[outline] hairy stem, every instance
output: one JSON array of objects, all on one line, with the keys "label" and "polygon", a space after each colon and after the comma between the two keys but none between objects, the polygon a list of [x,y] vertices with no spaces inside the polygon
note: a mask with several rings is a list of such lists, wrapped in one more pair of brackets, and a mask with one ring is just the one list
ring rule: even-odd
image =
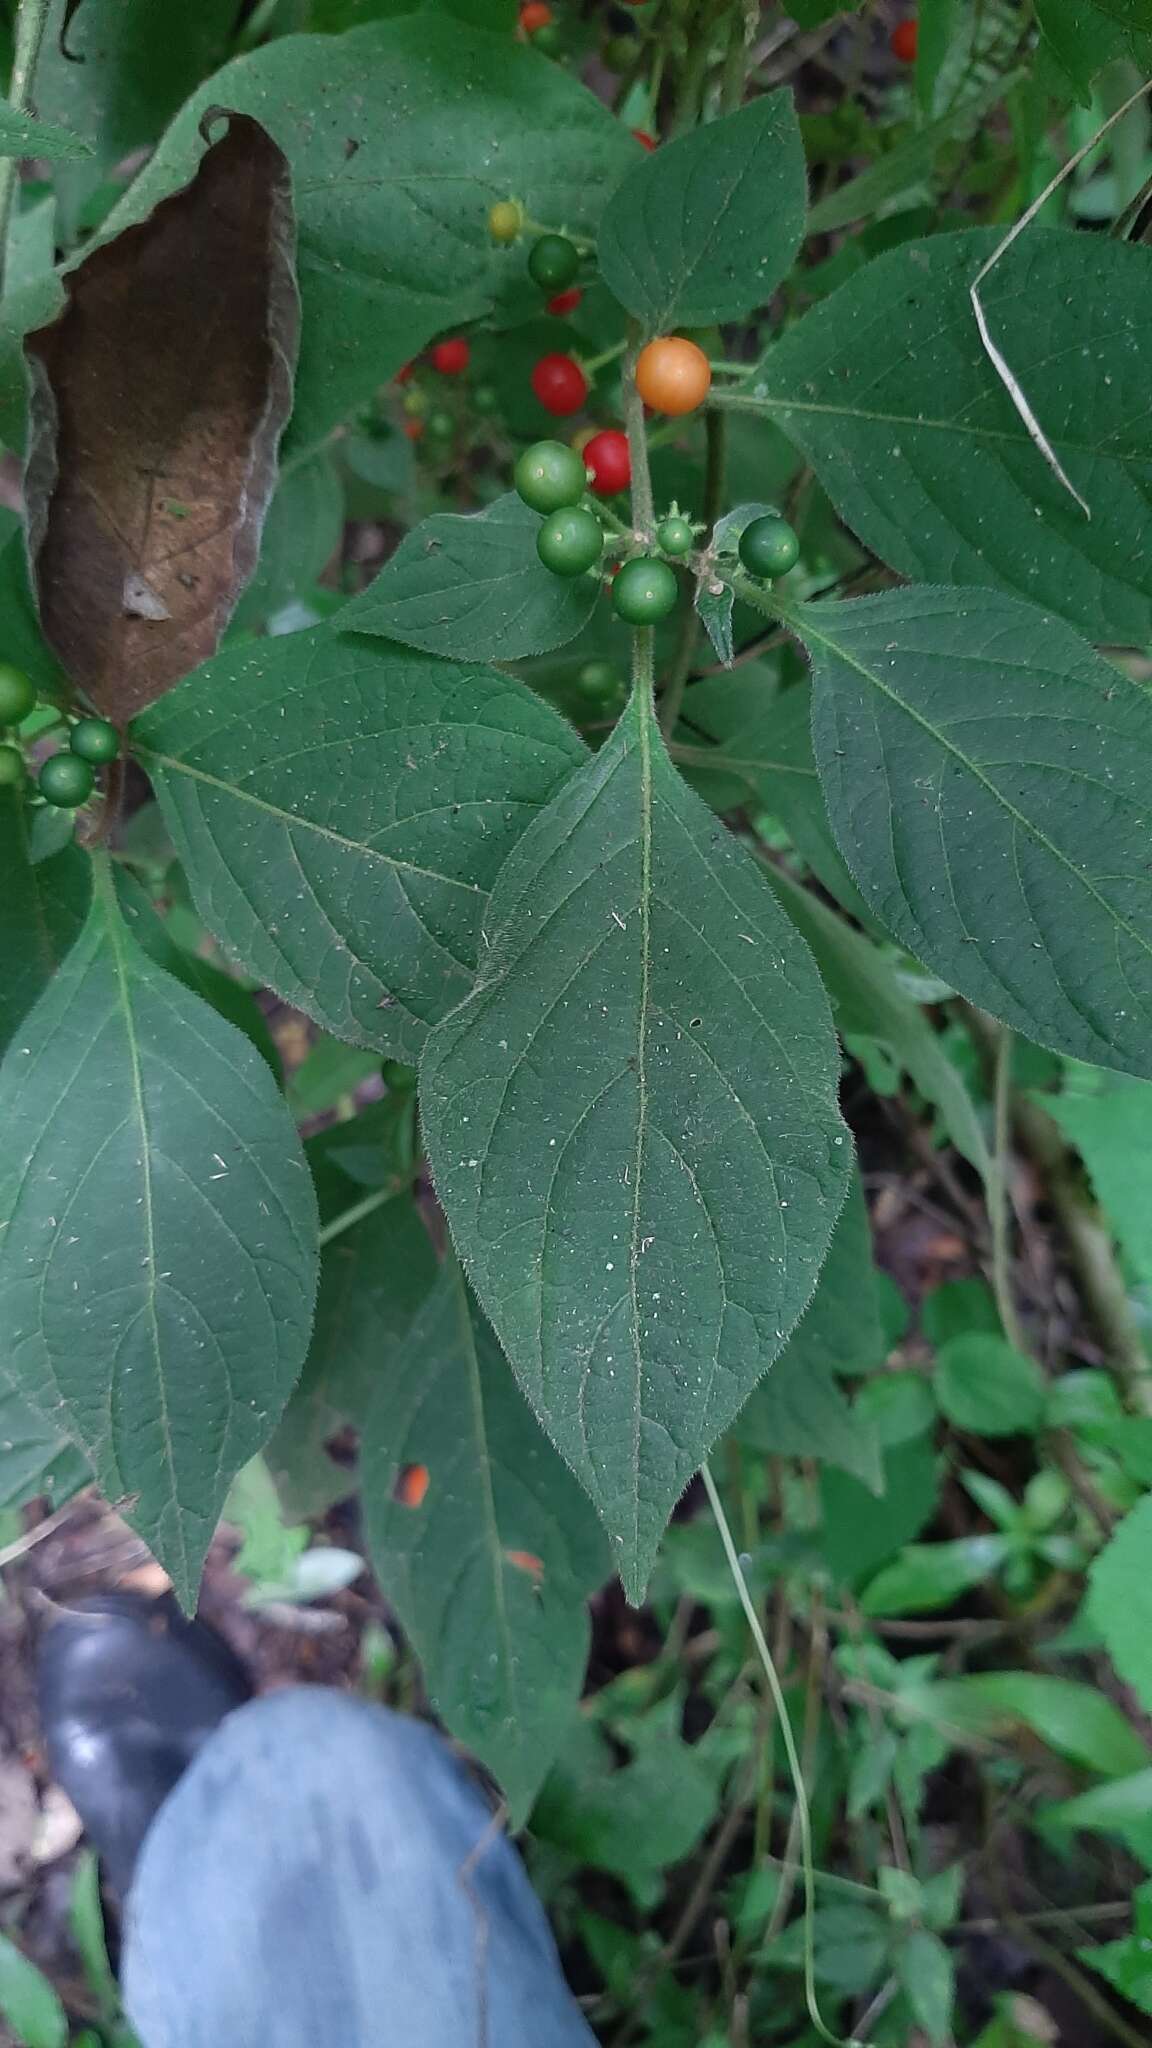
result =
[{"label": "hairy stem", "polygon": [[[19,0],[15,25],[13,66],[8,93],[8,103],[16,112],[30,112],[32,84],[48,21],[51,0]],[[0,298],[5,286],[9,232],[20,180],[19,157],[0,158]]]},{"label": "hairy stem", "polygon": [[1000,1026],[996,1041],[994,1064],[994,1137],[991,1172],[987,1191],[991,1239],[991,1259],[993,1290],[1005,1335],[1016,1350],[1026,1354],[1028,1348],[1016,1309],[1012,1285],[1010,1188],[1011,1168],[1011,1072],[1014,1035],[1008,1026]]}]

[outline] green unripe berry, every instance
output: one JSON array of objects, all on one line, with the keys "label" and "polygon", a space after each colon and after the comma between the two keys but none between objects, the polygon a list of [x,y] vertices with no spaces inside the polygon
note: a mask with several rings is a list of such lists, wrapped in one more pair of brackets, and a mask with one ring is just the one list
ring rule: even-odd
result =
[{"label": "green unripe berry", "polygon": [[34,708],[36,700],[35,687],[25,673],[9,663],[0,663],[0,726],[19,724]]},{"label": "green unripe berry", "polygon": [[578,503],[588,488],[587,474],[582,456],[566,444],[551,440],[545,440],[534,444],[523,452],[515,464],[514,483],[518,495],[533,511],[548,514]]},{"label": "green unripe berry", "polygon": [[637,557],[624,563],[613,581],[612,598],[614,608],[621,619],[636,626],[653,624],[667,616],[674,609],[678,595],[678,586],[675,574],[666,563],[652,557]]},{"label": "green unripe berry", "polygon": [[738,545],[739,559],[749,573],[761,579],[782,577],[795,565],[799,555],[799,540],[792,526],[779,514],[766,514],[752,521],[741,534]]},{"label": "green unripe berry", "polygon": [[474,411],[481,416],[492,416],[500,410],[500,397],[495,387],[489,384],[480,384],[475,387],[471,395],[471,400]]},{"label": "green unripe berry", "polygon": [[89,764],[100,765],[109,763],[117,758],[120,746],[119,735],[114,725],[104,719],[90,717],[79,720],[70,732],[69,743],[71,752]]},{"label": "green unripe berry", "polygon": [[537,551],[542,564],[553,573],[565,577],[574,577],[582,574],[599,562],[603,546],[603,536],[599,521],[588,508],[570,505],[554,512],[544,521],[537,536]]},{"label": "green unripe berry", "polygon": [[528,257],[528,271],[534,282],[544,290],[554,293],[565,289],[572,284],[579,271],[580,261],[579,253],[574,244],[565,236],[551,233],[541,236],[535,243]]},{"label": "green unripe berry", "polygon": [[23,755],[20,749],[10,744],[0,744],[0,788],[19,788],[23,784],[25,777],[25,768]]},{"label": "green unripe berry", "polygon": [[554,24],[544,24],[530,36],[532,46],[542,54],[549,57],[556,56],[560,51],[562,40],[559,28]]},{"label": "green unripe berry", "polygon": [[656,531],[657,543],[664,552],[675,557],[684,556],[690,552],[694,543],[693,531],[689,520],[674,514],[662,521]]},{"label": "green unripe berry", "polygon": [[40,794],[50,804],[59,808],[74,809],[85,803],[92,792],[95,779],[93,767],[72,752],[59,752],[48,758],[39,769],[37,784]]},{"label": "green unripe berry", "polygon": [[603,700],[616,695],[620,687],[620,678],[613,664],[607,660],[599,659],[586,662],[577,675],[577,685],[582,694],[593,699]]},{"label": "green unripe berry", "polygon": [[505,244],[512,243],[519,237],[523,222],[523,210],[517,201],[505,200],[494,204],[488,212],[488,227],[491,238],[498,243]]},{"label": "green unripe berry", "polygon": [[419,417],[425,414],[428,408],[428,399],[426,393],[418,388],[413,388],[405,392],[402,402],[402,409],[407,417]]},{"label": "green unripe berry", "polygon": [[622,73],[628,69],[638,53],[639,45],[634,38],[627,36],[615,36],[608,39],[602,50],[602,61],[607,69],[616,73]]},{"label": "green unripe berry", "polygon": [[456,421],[452,413],[442,408],[435,408],[427,416],[425,423],[425,431],[430,439],[445,444],[452,441],[456,434]]}]

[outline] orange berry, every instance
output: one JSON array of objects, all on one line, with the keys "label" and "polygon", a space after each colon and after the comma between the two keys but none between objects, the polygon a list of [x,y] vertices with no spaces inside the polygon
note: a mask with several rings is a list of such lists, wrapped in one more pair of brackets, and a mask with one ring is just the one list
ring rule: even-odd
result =
[{"label": "orange berry", "polygon": [[704,402],[711,384],[711,367],[706,354],[693,342],[679,335],[653,339],[640,353],[635,374],[636,385],[643,402],[654,411],[673,416],[683,415],[694,410]]}]

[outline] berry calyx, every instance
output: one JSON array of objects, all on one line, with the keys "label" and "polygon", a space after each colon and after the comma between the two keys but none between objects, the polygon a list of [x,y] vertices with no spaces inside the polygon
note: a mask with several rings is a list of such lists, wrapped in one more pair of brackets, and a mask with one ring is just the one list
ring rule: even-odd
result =
[{"label": "berry calyx", "polygon": [[25,766],[21,749],[9,744],[0,744],[0,788],[18,788],[23,784],[25,777]]},{"label": "berry calyx", "polygon": [[69,746],[72,753],[91,765],[104,765],[116,759],[120,748],[119,735],[115,726],[107,720],[95,717],[87,717],[79,720],[72,728],[69,738]]},{"label": "berry calyx", "polygon": [[752,521],[741,534],[738,545],[739,559],[749,573],[762,579],[784,576],[795,564],[799,555],[799,540],[790,523],[778,514],[766,514]]},{"label": "berry calyx", "polygon": [[528,271],[534,282],[545,290],[553,292],[565,289],[571,285],[579,271],[580,259],[578,250],[568,238],[559,234],[550,233],[541,236],[534,244],[528,258]]},{"label": "berry calyx", "polygon": [[21,670],[8,663],[0,663],[0,726],[19,724],[34,708],[36,700],[35,688],[29,677]]},{"label": "berry calyx", "polygon": [[657,144],[655,138],[645,131],[638,129],[631,129],[631,133],[634,139],[647,151],[652,152],[656,150]]},{"label": "berry calyx", "polygon": [[95,779],[93,767],[71,752],[60,752],[50,756],[42,765],[37,776],[37,787],[45,801],[57,808],[74,809],[85,803],[92,792]]},{"label": "berry calyx", "polygon": [[627,436],[619,430],[604,430],[593,435],[583,447],[583,459],[591,478],[594,489],[602,495],[613,495],[628,488],[631,481],[631,461]]},{"label": "berry calyx", "polygon": [[565,291],[558,293],[547,301],[546,311],[553,316],[563,318],[576,309],[582,301],[583,293],[579,287],[573,287]]},{"label": "berry calyx", "polygon": [[579,410],[587,397],[588,383],[583,371],[571,355],[552,353],[539,359],[531,373],[532,390],[545,409],[557,416],[566,416]]},{"label": "berry calyx", "polygon": [[657,542],[663,552],[676,557],[687,555],[693,547],[694,537],[692,527],[688,520],[679,514],[671,514],[660,523],[656,531]]},{"label": "berry calyx", "polygon": [[554,18],[552,8],[546,4],[546,0],[525,0],[519,11],[519,25],[524,35],[533,35],[541,28],[551,25]]},{"label": "berry calyx", "polygon": [[711,383],[711,366],[707,357],[697,344],[681,336],[667,336],[651,341],[641,352],[636,365],[635,380],[641,399],[654,411],[673,416],[680,416],[696,409],[706,397]]},{"label": "berry calyx", "polygon": [[577,676],[577,686],[581,693],[591,699],[602,701],[617,694],[621,685],[621,680],[612,662],[602,660],[591,660],[583,665]]},{"label": "berry calyx", "polygon": [[578,452],[557,441],[545,440],[532,445],[518,458],[514,471],[514,486],[522,501],[538,513],[549,514],[579,503],[587,488],[585,465]]},{"label": "berry calyx", "polygon": [[523,222],[523,210],[517,201],[510,200],[493,203],[488,215],[488,230],[493,241],[503,244],[511,243],[519,238]]},{"label": "berry calyx", "polygon": [[918,22],[913,16],[897,24],[890,37],[890,47],[894,55],[900,62],[911,65],[916,60],[918,44]]},{"label": "berry calyx", "polygon": [[537,536],[537,553],[543,565],[553,573],[565,577],[573,577],[583,574],[599,562],[603,548],[603,537],[599,522],[591,511],[581,505],[572,505],[553,512],[544,522]]},{"label": "berry calyx", "polygon": [[617,615],[626,622],[638,626],[654,624],[668,615],[676,605],[678,593],[677,580],[673,571],[666,563],[652,557],[635,557],[622,565],[612,584],[612,602]]},{"label": "berry calyx", "polygon": [[431,351],[430,359],[434,368],[443,375],[460,375],[467,369],[470,358],[470,346],[467,340],[460,336],[436,344]]}]

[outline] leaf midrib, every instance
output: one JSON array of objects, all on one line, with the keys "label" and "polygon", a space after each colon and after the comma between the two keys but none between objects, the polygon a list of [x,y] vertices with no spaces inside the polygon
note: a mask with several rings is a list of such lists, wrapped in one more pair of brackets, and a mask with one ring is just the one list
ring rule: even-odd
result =
[{"label": "leaf midrib", "polygon": [[634,1371],[632,1473],[632,1554],[639,1552],[639,1506],[644,1367],[640,1338],[638,1268],[640,1253],[640,1210],[647,1136],[647,1040],[651,987],[652,803],[652,712],[649,694],[637,684],[633,691],[638,722],[638,754],[640,769],[640,824],[641,878],[639,899],[640,921],[640,990],[637,1011],[637,1129],[633,1164],[634,1184],[632,1227],[629,1254],[629,1282]]},{"label": "leaf midrib", "polygon": [[101,898],[107,937],[123,1020],[131,1080],[132,1106],[140,1133],[143,1219],[145,1234],[145,1302],[151,1336],[159,1401],[159,1421],[175,1514],[174,1543],[180,1555],[181,1592],[191,1599],[194,1593],[176,1478],[173,1440],[161,1354],[160,1334],[156,1308],[158,1266],[156,1253],[151,1161],[151,1136],[143,1083],[142,1067],[133,1011],[124,932],[108,857],[98,854],[93,861],[95,891]]}]

